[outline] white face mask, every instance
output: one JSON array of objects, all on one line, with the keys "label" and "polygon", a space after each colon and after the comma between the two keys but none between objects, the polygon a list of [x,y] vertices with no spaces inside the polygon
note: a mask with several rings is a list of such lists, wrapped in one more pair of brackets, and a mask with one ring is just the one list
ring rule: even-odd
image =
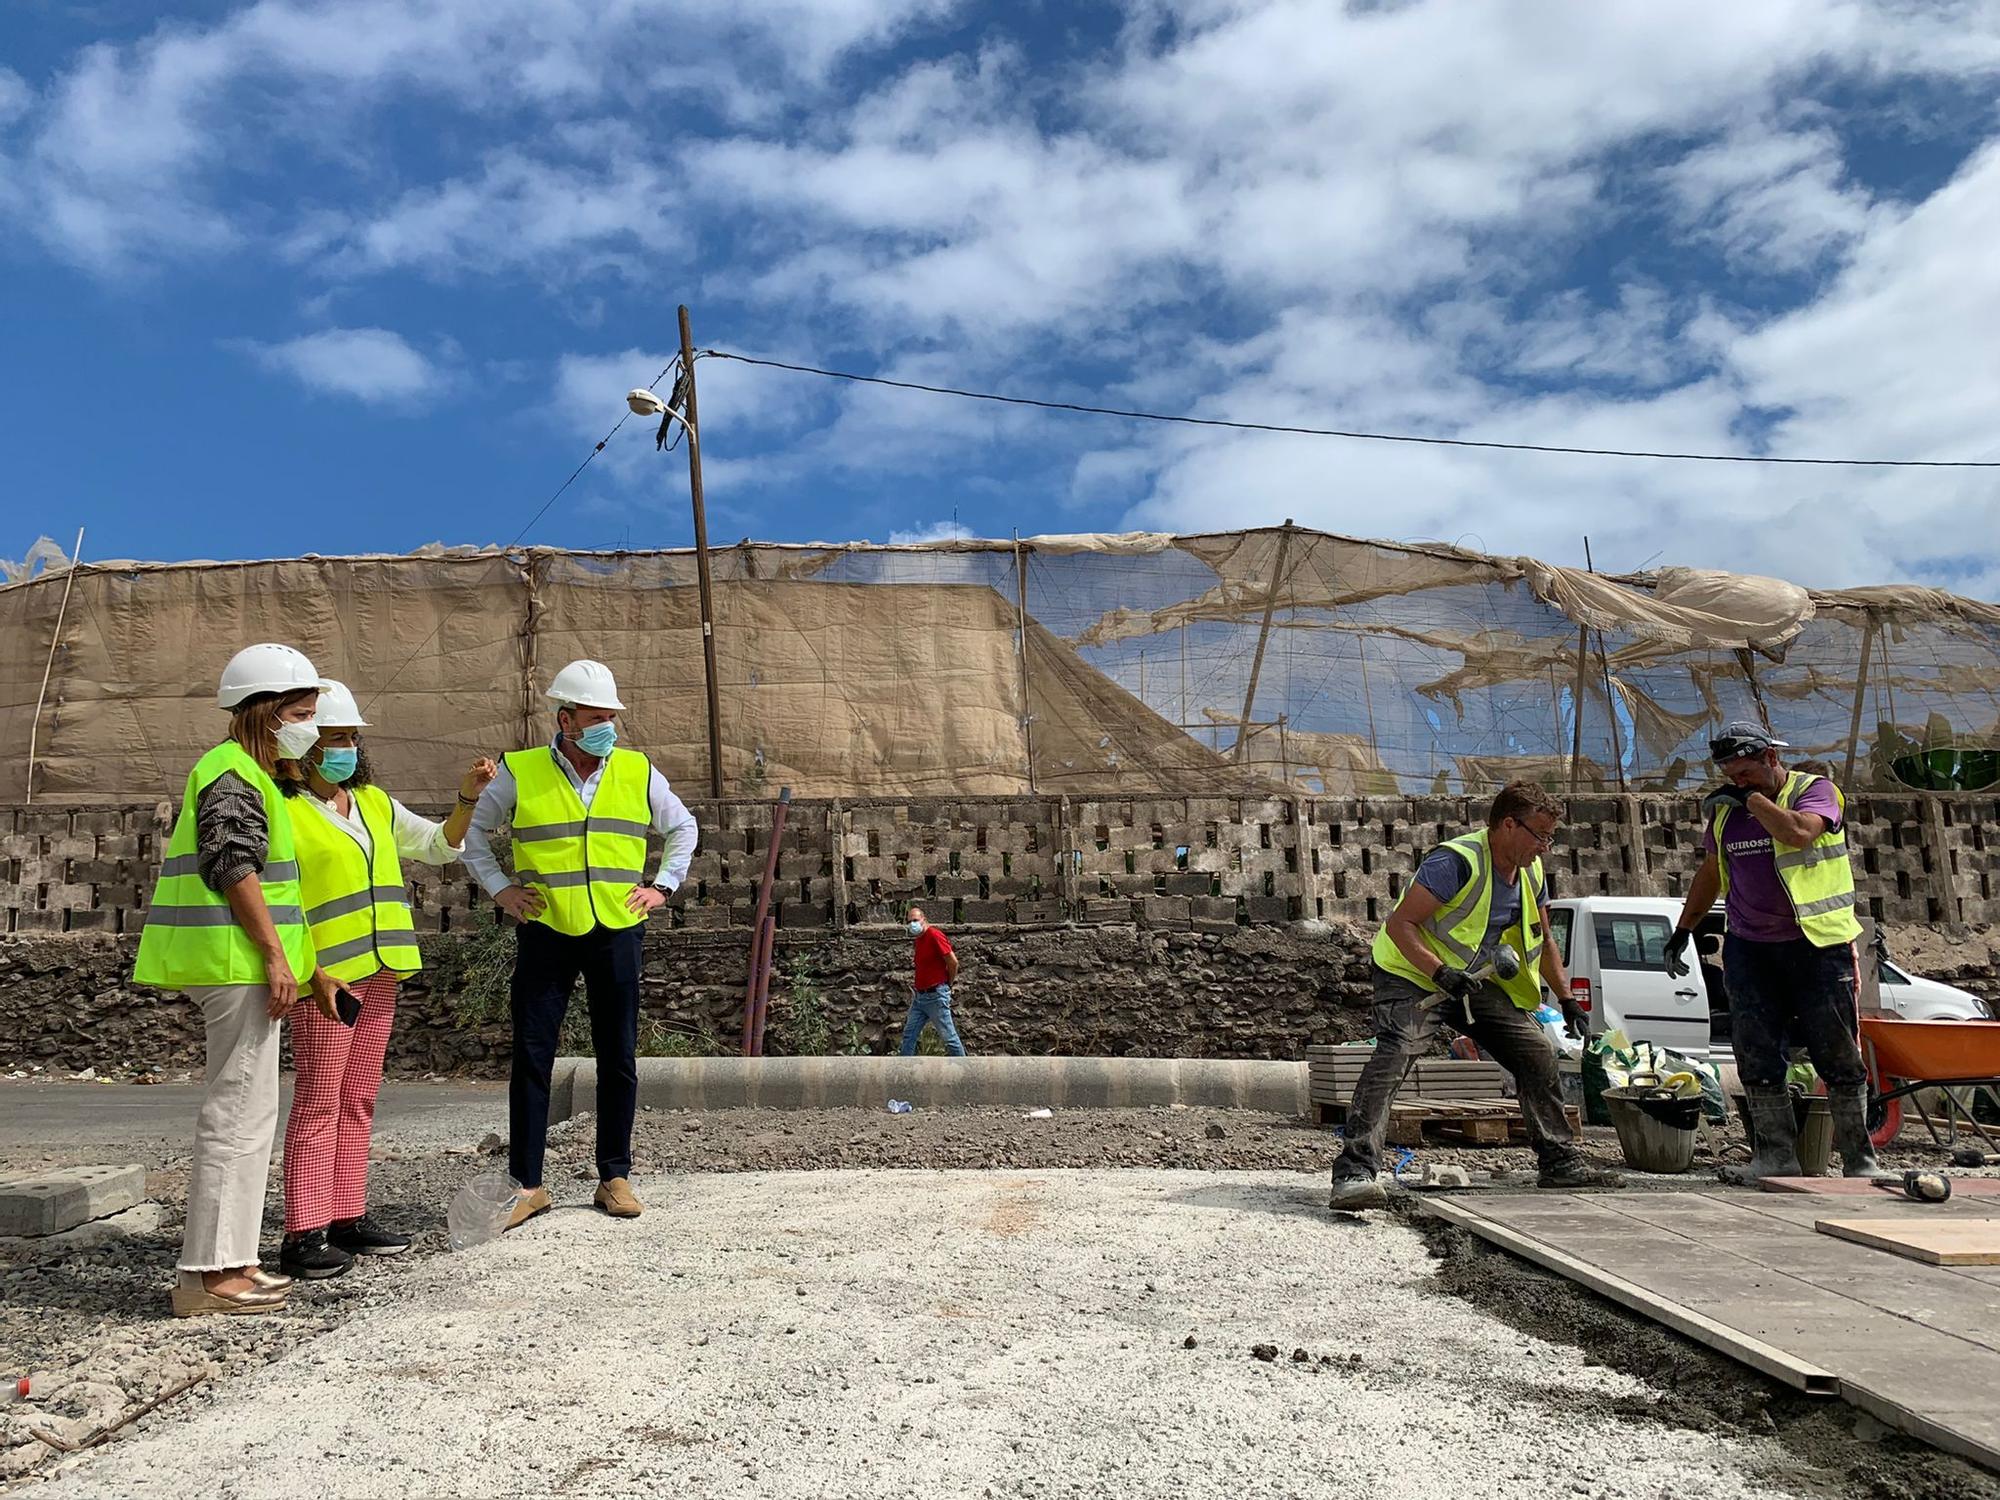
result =
[{"label": "white face mask", "polygon": [[319,729],[314,721],[297,722],[281,721],[277,727],[275,736],[280,757],[295,760],[302,758],[319,740]]},{"label": "white face mask", "polygon": [[919,920],[913,920],[908,923],[908,929],[912,935],[920,935],[923,930],[924,926],[923,922]]}]

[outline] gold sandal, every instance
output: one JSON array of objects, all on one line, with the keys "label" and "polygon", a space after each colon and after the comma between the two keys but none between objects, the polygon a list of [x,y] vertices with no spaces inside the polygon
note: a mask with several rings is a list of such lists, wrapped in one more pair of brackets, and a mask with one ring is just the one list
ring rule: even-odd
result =
[{"label": "gold sandal", "polygon": [[220,1315],[243,1315],[267,1313],[283,1308],[288,1300],[285,1290],[268,1290],[255,1284],[242,1292],[221,1294],[208,1289],[200,1272],[181,1272],[172,1293],[172,1309],[174,1317],[181,1318],[213,1314]]}]

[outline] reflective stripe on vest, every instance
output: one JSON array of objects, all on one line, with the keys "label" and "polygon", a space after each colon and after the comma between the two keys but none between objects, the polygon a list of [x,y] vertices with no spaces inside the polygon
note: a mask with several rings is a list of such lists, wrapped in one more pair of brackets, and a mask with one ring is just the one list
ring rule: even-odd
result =
[{"label": "reflective stripe on vest", "polygon": [[[1470,869],[1466,883],[1416,928],[1425,943],[1445,964],[1462,970],[1474,966],[1486,941],[1493,880],[1488,830],[1482,829],[1444,844],[1464,857]],[[1543,943],[1542,913],[1546,886],[1539,857],[1520,872],[1521,917],[1502,937],[1522,958],[1521,970],[1511,982],[1494,979],[1519,1009],[1534,1010],[1541,1002],[1540,960]],[[1370,954],[1375,965],[1434,993],[1437,988],[1397,947],[1385,923],[1376,933]]]},{"label": "reflective stripe on vest", "polygon": [[319,963],[336,979],[355,983],[381,970],[407,976],[422,967],[394,834],[394,808],[387,794],[375,786],[352,789],[352,805],[369,833],[370,852],[365,854],[360,839],[303,795],[288,799],[302,871],[301,881],[306,919],[311,926]]},{"label": "reflective stripe on vest", "polygon": [[643,922],[645,913],[632,911],[625,903],[633,887],[643,881],[651,822],[649,761],[638,751],[614,749],[604,765],[587,811],[576,788],[554,758],[561,752],[545,747],[508,753],[504,758],[517,787],[512,838],[516,880],[539,889],[547,903],[535,919],[566,935],[582,935],[596,926],[621,929]]},{"label": "reflective stripe on vest", "polygon": [[[1854,913],[1857,897],[1845,836],[1844,793],[1829,781],[1842,815],[1841,823],[1805,846],[1788,845],[1772,837],[1772,862],[1804,936],[1817,948],[1837,947],[1854,941],[1861,936],[1861,926]],[[1729,860],[1725,852],[1724,829],[1733,808],[1726,806],[1717,809],[1712,826],[1719,876],[1718,900],[1726,899],[1730,883]],[[1789,810],[1819,777],[1792,770],[1777,798],[1777,806]]]},{"label": "reflective stripe on vest", "polygon": [[191,771],[147,913],[134,971],[135,982],[175,990],[198,986],[266,983],[269,974],[262,954],[238,924],[223,895],[210,889],[199,876],[197,813],[200,796],[221,775],[232,772],[261,794],[267,827],[266,860],[258,873],[262,895],[295,978],[304,983],[314,970],[315,950],[304,916],[292,827],[284,798],[273,781],[233,739],[208,751]]}]

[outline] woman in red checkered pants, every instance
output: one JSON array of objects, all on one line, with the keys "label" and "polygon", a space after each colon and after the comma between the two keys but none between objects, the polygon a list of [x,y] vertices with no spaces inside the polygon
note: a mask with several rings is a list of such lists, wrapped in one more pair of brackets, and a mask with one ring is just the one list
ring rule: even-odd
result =
[{"label": "woman in red checkered pants", "polygon": [[296,1082],[284,1149],[285,1227],[281,1264],[295,1278],[322,1279],[344,1273],[356,1255],[394,1255],[408,1248],[409,1238],[373,1222],[365,1210],[371,1125],[401,980],[421,967],[401,865],[405,857],[440,866],[456,859],[478,795],[497,772],[491,759],[476,760],[460,784],[457,804],[443,825],[418,817],[374,785],[358,731],[366,725],[348,688],[330,681],[319,696],[319,742],[300,764],[302,780],[284,782],[299,861],[303,904],[317,953],[312,1005],[295,1010],[292,1037]]}]

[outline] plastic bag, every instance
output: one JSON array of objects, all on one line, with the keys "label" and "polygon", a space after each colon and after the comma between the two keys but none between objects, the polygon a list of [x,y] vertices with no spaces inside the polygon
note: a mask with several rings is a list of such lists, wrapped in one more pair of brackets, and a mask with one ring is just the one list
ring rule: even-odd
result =
[{"label": "plastic bag", "polygon": [[1534,1012],[1534,1019],[1559,1057],[1575,1057],[1581,1054],[1583,1044],[1569,1032],[1565,1025],[1560,1011],[1552,1005],[1544,1004]]},{"label": "plastic bag", "polygon": [[453,1251],[464,1250],[496,1239],[505,1227],[521,1185],[506,1172],[495,1170],[480,1174],[459,1190],[447,1208],[448,1244]]},{"label": "plastic bag", "polygon": [[1699,1087],[1703,1116],[1711,1122],[1720,1123],[1728,1119],[1728,1110],[1719,1072],[1713,1064],[1665,1049],[1660,1054],[1678,1074],[1692,1075]]}]

